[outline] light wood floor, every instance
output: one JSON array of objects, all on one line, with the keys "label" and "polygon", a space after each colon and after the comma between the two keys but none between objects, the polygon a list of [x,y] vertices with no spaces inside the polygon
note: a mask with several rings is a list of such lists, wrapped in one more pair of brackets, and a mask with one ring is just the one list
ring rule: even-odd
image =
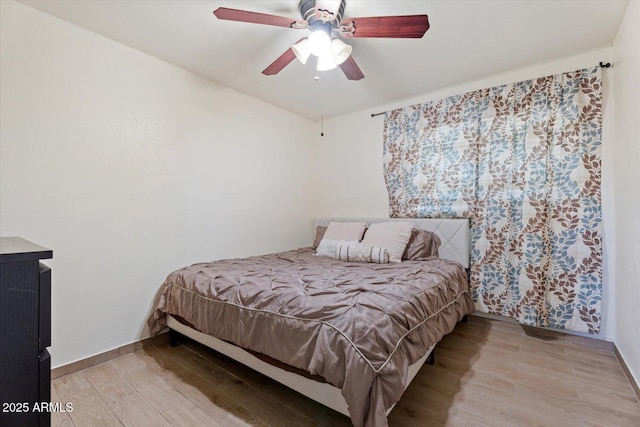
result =
[{"label": "light wood floor", "polygon": [[[531,336],[532,330],[509,323],[476,318],[460,325],[436,347],[436,366],[424,366],[388,418],[391,426],[593,426],[640,426],[640,405],[617,360],[612,352],[579,345],[557,335]],[[165,343],[119,357],[108,362],[52,380],[52,400],[59,402],[72,402],[73,412],[52,414],[52,425],[75,425],[79,427],[104,425],[147,426],[349,426],[348,419],[231,360],[193,342],[187,342],[174,348]]]}]

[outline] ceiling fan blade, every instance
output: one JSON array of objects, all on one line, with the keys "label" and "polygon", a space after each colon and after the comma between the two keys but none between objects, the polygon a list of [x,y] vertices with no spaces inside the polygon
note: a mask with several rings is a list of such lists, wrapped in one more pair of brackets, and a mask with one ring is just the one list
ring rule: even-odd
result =
[{"label": "ceiling fan blade", "polygon": [[273,75],[277,74],[284,68],[288,65],[296,58],[295,54],[291,48],[289,48],[279,57],[275,61],[262,71],[262,74],[267,75]]},{"label": "ceiling fan blade", "polygon": [[235,21],[268,25],[299,29],[307,28],[307,22],[303,20],[298,20],[291,18],[284,17],[242,10],[220,7],[213,12],[218,19]]},{"label": "ceiling fan blade", "polygon": [[350,80],[359,80],[365,77],[364,75],[355,61],[352,56],[350,56],[346,61],[339,65],[342,70],[346,76]]},{"label": "ceiling fan blade", "polygon": [[363,38],[421,38],[429,28],[428,15],[407,15],[405,16],[392,16],[349,18],[345,19],[340,23],[339,30],[340,34],[344,37]]}]

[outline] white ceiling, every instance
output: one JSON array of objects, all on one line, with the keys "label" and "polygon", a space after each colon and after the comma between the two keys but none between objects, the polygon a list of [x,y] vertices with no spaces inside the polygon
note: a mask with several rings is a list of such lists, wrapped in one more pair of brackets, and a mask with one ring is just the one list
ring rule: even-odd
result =
[{"label": "white ceiling", "polygon": [[219,20],[211,13],[220,6],[298,18],[298,0],[279,1],[93,0],[24,0],[23,3],[186,69],[244,93],[313,120],[372,108],[488,76],[601,48],[611,46],[628,4],[628,0],[581,1],[577,0],[523,1],[411,1],[348,0],[345,17],[428,14],[431,27],[422,39],[350,39],[346,41],[353,46],[353,56],[366,77],[359,81],[348,81],[340,69],[319,73],[320,80],[316,82],[313,60],[304,65],[295,60],[276,76],[263,76],[261,71],[300,38],[307,35],[309,31]]}]

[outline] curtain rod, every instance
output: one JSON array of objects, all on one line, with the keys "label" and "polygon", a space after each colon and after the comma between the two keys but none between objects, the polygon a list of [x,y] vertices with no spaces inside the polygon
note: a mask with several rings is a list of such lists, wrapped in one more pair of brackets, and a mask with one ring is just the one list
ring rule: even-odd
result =
[{"label": "curtain rod", "polygon": [[[602,68],[610,68],[612,64],[609,62],[603,63],[605,62],[600,61],[598,65]],[[380,112],[378,113],[373,113],[372,112],[371,117],[375,117],[387,113],[385,112]]]}]

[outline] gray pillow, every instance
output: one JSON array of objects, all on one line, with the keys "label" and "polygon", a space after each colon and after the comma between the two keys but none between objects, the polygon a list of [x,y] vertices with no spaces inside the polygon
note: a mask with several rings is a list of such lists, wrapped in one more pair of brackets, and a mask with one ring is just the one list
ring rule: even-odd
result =
[{"label": "gray pillow", "polygon": [[403,260],[419,260],[434,257],[438,257],[441,240],[436,234],[430,231],[414,228],[412,231],[411,236],[402,257]]},{"label": "gray pillow", "polygon": [[314,240],[312,246],[313,249],[317,249],[328,227],[324,226],[317,226]]}]

